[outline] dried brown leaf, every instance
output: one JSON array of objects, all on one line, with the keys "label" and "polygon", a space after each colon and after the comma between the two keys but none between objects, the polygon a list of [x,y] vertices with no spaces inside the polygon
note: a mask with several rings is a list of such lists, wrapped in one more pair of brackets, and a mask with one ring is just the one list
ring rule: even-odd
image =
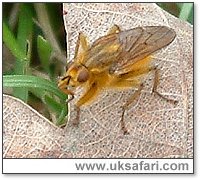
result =
[{"label": "dried brown leaf", "polygon": [[[193,66],[192,57],[193,49],[192,26],[170,15],[164,11],[155,4],[149,3],[65,3],[64,8],[65,13],[64,19],[67,36],[69,60],[73,60],[75,46],[77,38],[79,32],[86,34],[90,43],[94,42],[98,38],[105,35],[111,27],[115,24],[119,25],[123,30],[130,29],[138,26],[159,25],[164,25],[172,27],[177,32],[177,37],[174,42],[154,55],[155,62],[161,70],[161,77],[158,91],[167,97],[176,99],[180,102],[175,106],[161,98],[151,93],[153,76],[149,75],[145,82],[145,87],[140,97],[130,107],[125,116],[130,135],[124,136],[121,131],[120,126],[120,118],[122,111],[121,106],[130,96],[133,92],[133,90],[121,92],[111,91],[102,93],[94,103],[88,106],[82,108],[80,130],[81,135],[80,143],[76,143],[81,147],[81,152],[77,151],[76,157],[171,157],[192,157],[192,96]],[[72,114],[69,123],[74,119],[75,114]],[[73,101],[70,109],[74,113],[73,106]],[[80,90],[76,92],[80,95]]]},{"label": "dried brown leaf", "polygon": [[22,101],[16,98],[7,95],[3,95],[3,157],[6,158],[42,158],[59,157],[62,150],[61,150],[65,141],[64,135],[64,131],[50,123],[48,119],[47,119],[42,116],[36,111]]}]

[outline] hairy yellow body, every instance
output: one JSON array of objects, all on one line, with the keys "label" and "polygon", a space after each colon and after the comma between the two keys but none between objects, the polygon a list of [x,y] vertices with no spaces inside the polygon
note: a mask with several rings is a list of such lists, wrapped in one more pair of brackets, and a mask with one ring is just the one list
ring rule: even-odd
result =
[{"label": "hairy yellow body", "polygon": [[[145,75],[151,71],[155,73],[155,77],[153,91],[163,98],[166,98],[157,92],[158,79],[158,69],[155,67],[151,67],[151,54],[157,50],[170,44],[174,39],[176,35],[172,29],[164,26],[153,26],[139,27],[125,31],[120,31],[119,27],[115,25],[109,32],[108,35],[102,37],[97,40],[90,46],[89,46],[85,36],[80,32],[76,47],[74,61],[69,66],[64,76],[60,80],[58,85],[61,90],[67,94],[73,95],[71,99],[73,99],[74,95],[73,91],[68,88],[70,87],[75,88],[79,86],[84,88],[85,92],[77,102],[76,107],[78,110],[82,105],[86,105],[96,98],[99,93],[104,89],[122,89],[134,87],[138,89],[122,107],[122,113],[121,124],[124,135],[128,132],[124,122],[124,113],[127,108],[140,93],[144,83],[141,80],[141,76]],[[77,114],[77,120],[79,117]]]}]

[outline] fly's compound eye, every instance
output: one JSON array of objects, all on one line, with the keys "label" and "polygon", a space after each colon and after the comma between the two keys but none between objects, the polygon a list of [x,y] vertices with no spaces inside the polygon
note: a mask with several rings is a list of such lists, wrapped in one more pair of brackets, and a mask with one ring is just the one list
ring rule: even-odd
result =
[{"label": "fly's compound eye", "polygon": [[83,69],[80,71],[79,72],[77,79],[78,82],[82,83],[87,81],[89,77],[89,74],[87,70],[85,69]]}]

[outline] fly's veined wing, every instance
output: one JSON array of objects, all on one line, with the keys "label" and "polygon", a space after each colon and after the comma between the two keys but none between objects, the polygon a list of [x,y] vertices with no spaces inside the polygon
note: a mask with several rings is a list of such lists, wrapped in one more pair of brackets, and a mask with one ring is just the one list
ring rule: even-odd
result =
[{"label": "fly's veined wing", "polygon": [[98,39],[94,42],[86,55],[85,60],[86,58],[85,65],[85,66],[89,68],[90,69],[94,68],[98,68],[102,70],[109,69],[110,65],[114,63],[113,62],[117,60],[122,51],[120,50],[121,48],[121,46],[118,40],[118,35],[116,34],[109,34],[111,35],[104,36]]},{"label": "fly's veined wing", "polygon": [[118,34],[118,38],[119,42],[121,45],[122,49],[122,53],[120,54],[120,58],[113,62],[109,70],[110,73],[119,74],[125,73],[126,72],[126,68],[135,63],[143,59],[152,53],[166,46],[171,43],[174,39],[176,35],[175,31],[172,29],[168,27],[164,26],[148,26],[144,27],[138,27],[127,31],[123,31]]}]

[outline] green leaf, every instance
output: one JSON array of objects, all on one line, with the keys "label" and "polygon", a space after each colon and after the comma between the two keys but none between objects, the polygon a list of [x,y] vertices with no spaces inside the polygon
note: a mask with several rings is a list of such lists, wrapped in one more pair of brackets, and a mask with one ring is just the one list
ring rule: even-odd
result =
[{"label": "green leaf", "polygon": [[[24,75],[4,75],[3,78],[3,86],[6,87],[18,87],[25,88],[23,87],[30,88],[31,88],[31,91],[39,97],[43,102],[43,103],[47,105],[50,110],[56,113],[57,118],[56,125],[62,125],[66,123],[67,109],[67,105],[65,104],[67,97],[67,95],[61,92],[54,83],[48,80],[40,78],[40,77]],[[53,93],[53,95],[55,95],[61,99],[60,103],[55,100],[55,98],[51,97],[49,93]]]},{"label": "green leaf", "polygon": [[50,110],[56,112],[58,119],[57,117],[56,125],[60,126],[61,125],[65,124],[66,123],[67,109],[67,105],[65,103],[61,104],[57,102],[51,97],[47,95],[45,95],[44,99],[44,103],[48,105],[48,108],[50,108]]},{"label": "green leaf", "polygon": [[25,53],[22,50],[14,36],[14,35],[9,28],[5,23],[4,21],[3,24],[3,40],[5,44],[10,50],[13,55],[21,61],[27,61],[27,57]]},{"label": "green leaf", "polygon": [[50,55],[51,57],[52,48],[49,42],[45,40],[42,36],[38,36],[37,39],[37,46],[38,52],[42,66],[48,74],[49,73],[50,73],[49,63]]},{"label": "green leaf", "polygon": [[193,3],[183,3],[179,16],[180,19],[187,20],[189,19],[190,14],[193,9]]},{"label": "green leaf", "polygon": [[[18,24],[17,40],[19,45],[21,48],[21,49],[26,56],[27,57],[27,61],[19,61],[21,60],[17,58],[15,64],[14,70],[15,74],[28,74],[29,67],[30,61],[31,51],[31,47],[33,26],[33,22],[32,18],[33,18],[31,5],[26,3],[22,3],[21,5],[20,3],[20,8]],[[21,99],[26,102],[28,101],[28,89],[26,88],[15,88],[13,92],[14,96],[15,96]]]},{"label": "green leaf", "polygon": [[54,83],[50,81],[39,77],[26,75],[4,75],[3,78],[3,87],[18,87],[25,88],[23,87],[30,88],[35,88],[39,90],[37,91],[44,90],[48,92],[52,93],[58,97],[64,102],[66,100],[67,96],[67,95],[61,92]]},{"label": "green leaf", "polygon": [[63,109],[63,105],[59,103],[56,101],[54,100],[56,99],[51,97],[47,94],[45,94],[43,99],[45,99],[42,101],[46,104],[47,104],[51,111],[58,112],[56,113],[61,113],[62,109]]},{"label": "green leaf", "polygon": [[[63,109],[60,114],[59,118],[57,120],[56,125],[60,126],[61,125],[66,124],[67,118],[68,117],[66,117],[68,113],[67,109],[63,108]],[[66,107],[67,107],[67,106],[66,105]]]},{"label": "green leaf", "polygon": [[176,3],[176,7],[177,6],[179,10],[181,10],[184,3]]},{"label": "green leaf", "polygon": [[189,17],[188,18],[188,23],[189,21],[192,25],[193,23],[193,9],[190,13]]}]

